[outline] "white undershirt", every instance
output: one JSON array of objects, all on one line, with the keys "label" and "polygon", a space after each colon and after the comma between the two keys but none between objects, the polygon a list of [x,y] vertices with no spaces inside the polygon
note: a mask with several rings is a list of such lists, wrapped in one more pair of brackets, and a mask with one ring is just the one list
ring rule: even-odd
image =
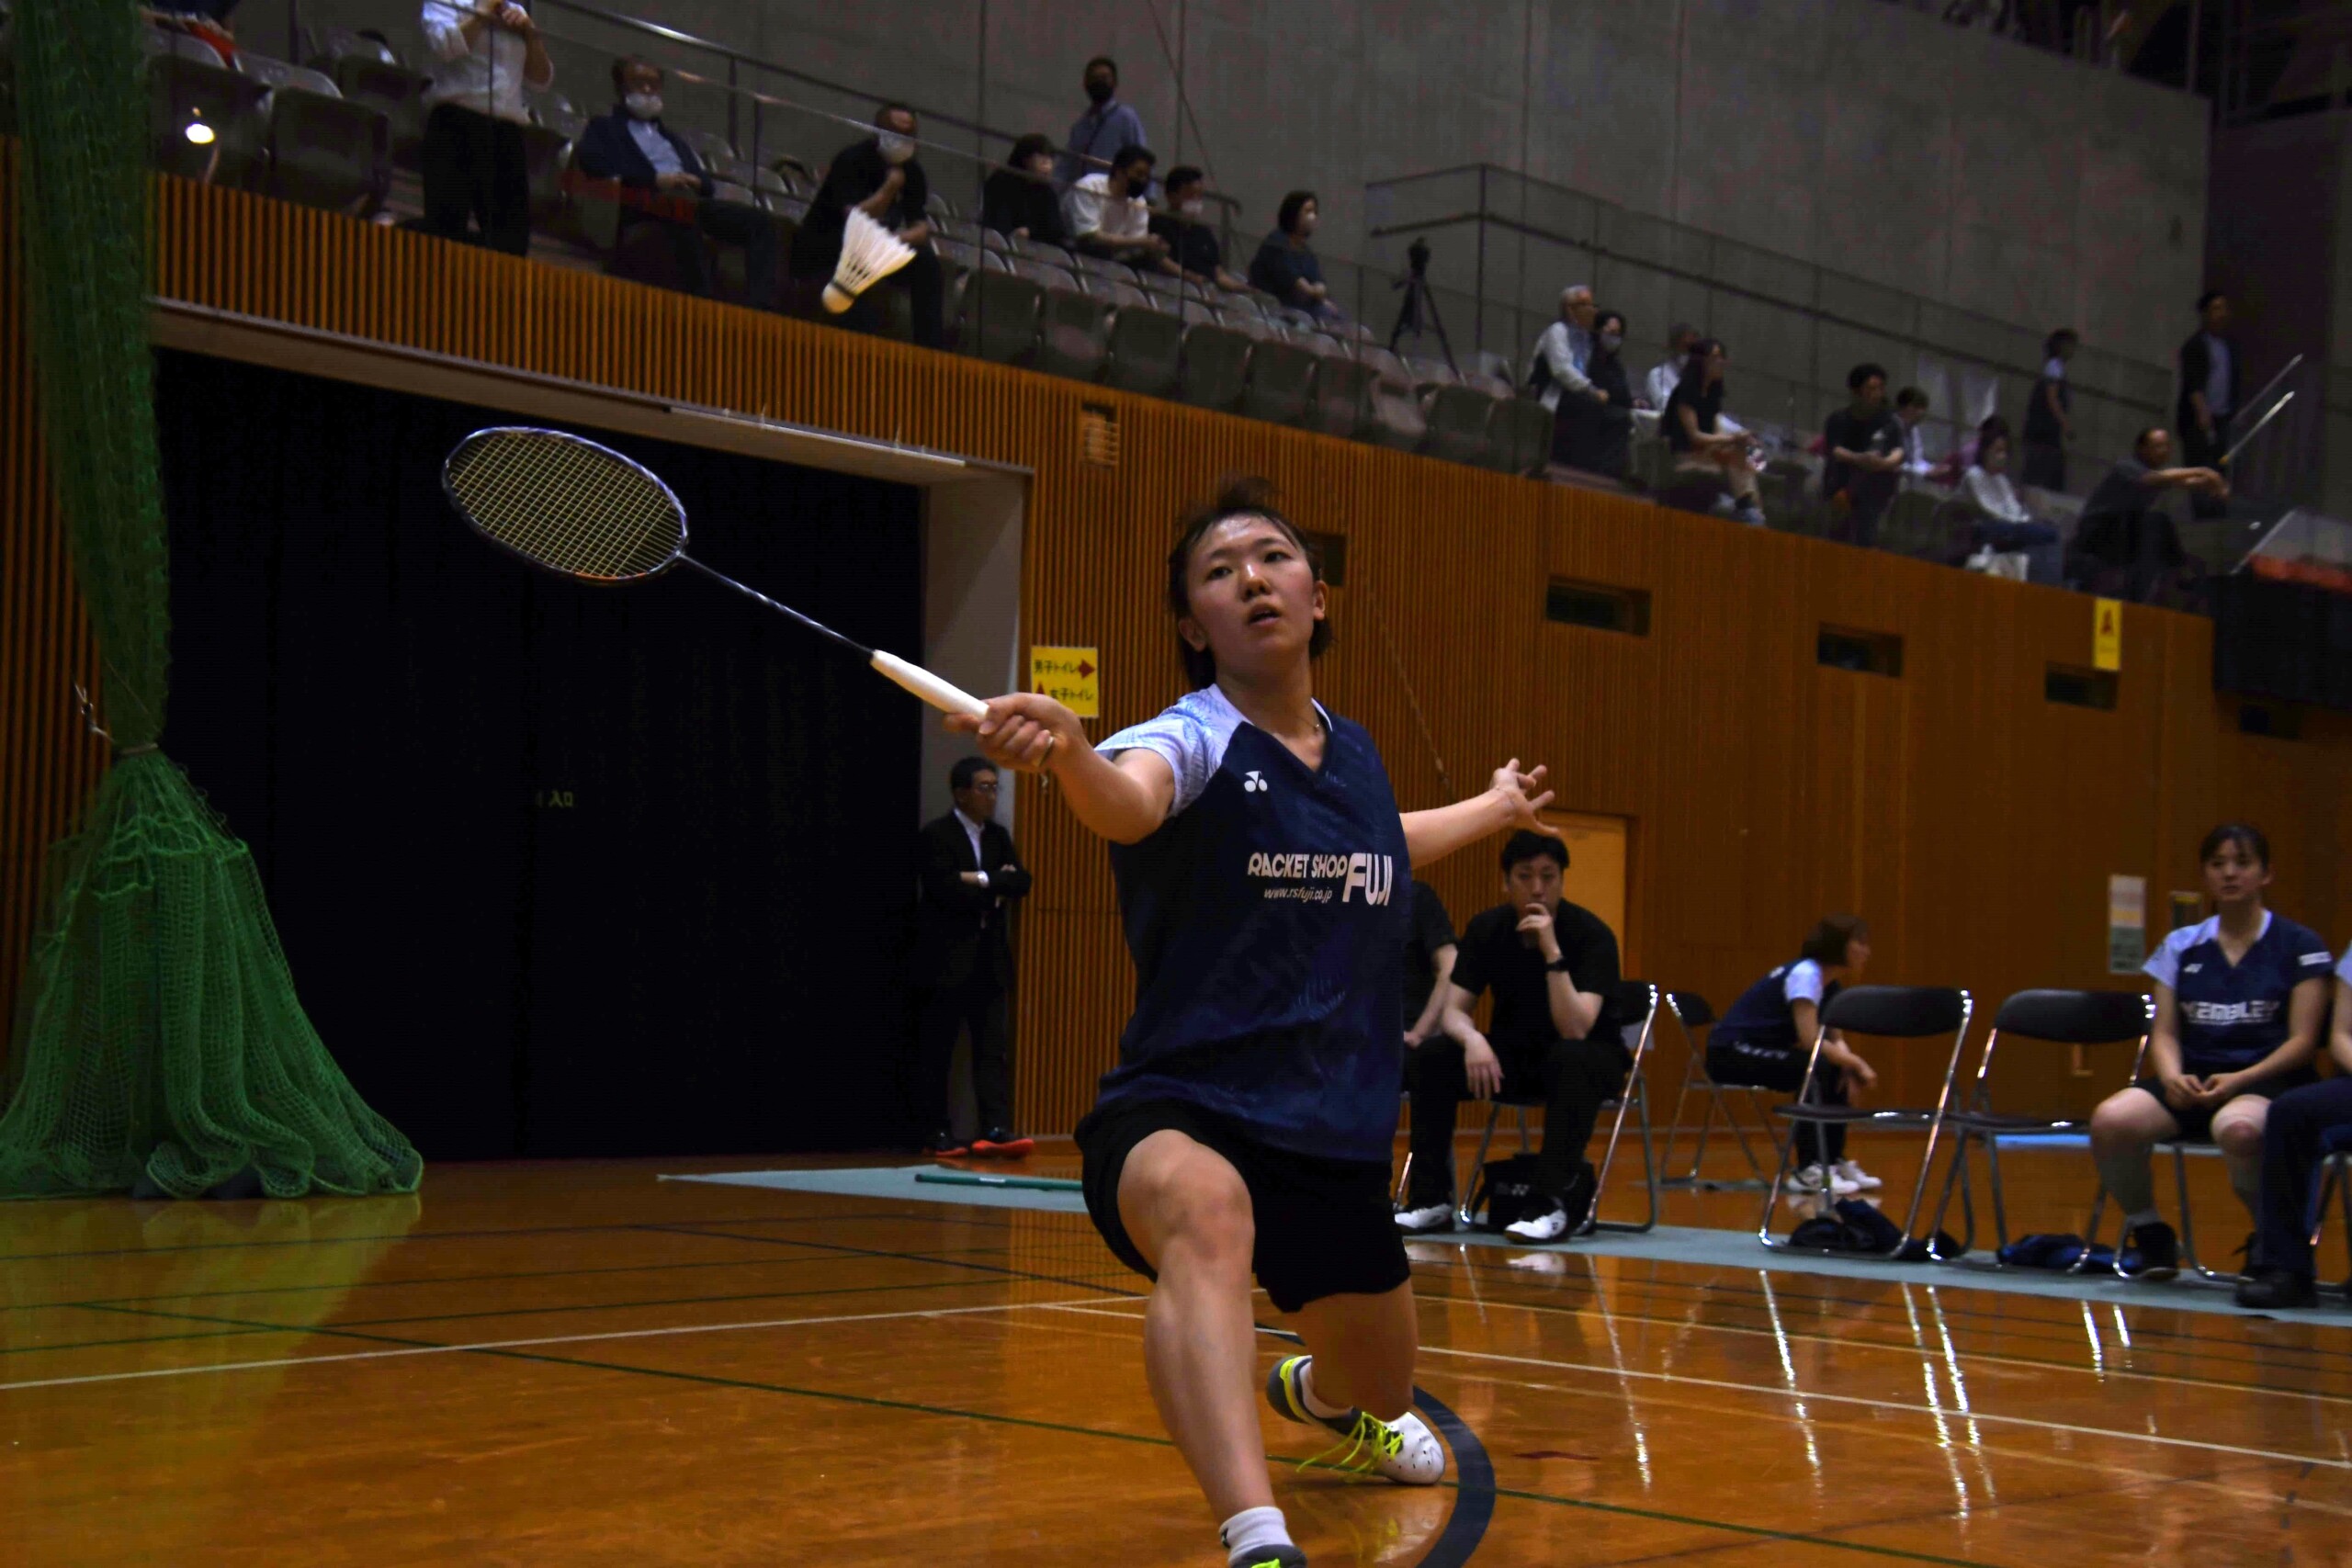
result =
[{"label": "white undershirt", "polygon": [[981,845],[982,834],[980,826],[964,814],[959,807],[951,812],[962,827],[972,848],[974,863],[978,874],[978,885],[985,887],[989,886],[989,874],[986,869]]}]

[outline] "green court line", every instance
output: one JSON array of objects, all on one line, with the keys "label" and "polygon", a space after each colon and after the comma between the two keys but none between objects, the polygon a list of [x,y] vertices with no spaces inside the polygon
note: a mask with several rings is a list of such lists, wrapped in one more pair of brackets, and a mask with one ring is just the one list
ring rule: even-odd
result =
[{"label": "green court line", "polygon": [[[1165,1438],[868,1395],[516,1349],[458,1347],[404,1337],[320,1328],[320,1335],[408,1348],[443,1348],[501,1359],[641,1376],[734,1390],[770,1393],[869,1408],[926,1415],[1173,1450],[1174,1444]],[[1988,1568],[1981,1561],[1948,1557],[1798,1531],[1788,1531],[1500,1486],[1496,1495],[1517,1500],[1727,1532],[1748,1537],[1862,1553],[1947,1568]],[[265,1329],[273,1326],[190,1314],[156,1313],[149,1314]],[[1878,1521],[1861,1520],[1848,1528],[1873,1528]],[[107,1309],[138,1314],[140,1308]],[[1440,1484],[1458,1491],[1458,1484],[1450,1480]]]}]

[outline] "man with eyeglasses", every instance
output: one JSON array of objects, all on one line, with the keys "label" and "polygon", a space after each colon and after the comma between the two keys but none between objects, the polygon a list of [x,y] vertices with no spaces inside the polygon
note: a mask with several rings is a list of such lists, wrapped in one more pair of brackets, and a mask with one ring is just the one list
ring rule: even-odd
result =
[{"label": "man with eyeglasses", "polygon": [[[1033,1141],[1013,1132],[1006,993],[1013,971],[1006,927],[1012,905],[1030,891],[1031,874],[1020,864],[1010,833],[996,818],[1000,775],[987,760],[975,756],[958,760],[949,773],[954,809],[921,829],[919,852],[920,900],[912,977],[920,995],[920,1033],[910,1097],[920,1126],[935,1132],[930,1151],[939,1158],[963,1155],[1017,1158],[1033,1151]],[[949,1121],[949,1077],[956,1037],[968,1028],[980,1134],[967,1143],[954,1136]]]}]

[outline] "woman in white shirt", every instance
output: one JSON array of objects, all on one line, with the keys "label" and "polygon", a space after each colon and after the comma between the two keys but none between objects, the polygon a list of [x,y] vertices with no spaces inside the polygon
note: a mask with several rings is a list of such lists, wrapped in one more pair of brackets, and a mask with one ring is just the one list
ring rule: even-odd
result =
[{"label": "woman in white shirt", "polygon": [[2028,581],[2054,583],[2062,580],[2057,528],[2035,516],[2007,475],[2010,438],[2006,425],[1996,415],[1980,427],[1974,463],[1962,478],[1962,496],[1982,514],[1973,530],[1977,547],[1998,553],[2020,552],[2028,556]]},{"label": "woman in white shirt", "polygon": [[421,149],[425,231],[445,238],[474,243],[520,256],[529,249],[529,188],[522,127],[531,122],[524,94],[544,92],[552,83],[553,68],[539,32],[523,0],[425,0],[421,16],[422,31],[438,62],[424,100],[430,109]]}]

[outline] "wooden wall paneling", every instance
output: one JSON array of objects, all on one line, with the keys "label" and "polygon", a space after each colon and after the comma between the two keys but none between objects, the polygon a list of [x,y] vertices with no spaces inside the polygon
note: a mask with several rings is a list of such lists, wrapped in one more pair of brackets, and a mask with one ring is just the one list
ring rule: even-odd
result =
[{"label": "wooden wall paneling", "polygon": [[[1026,467],[1034,475],[1023,570],[1024,637],[1102,649],[1105,735],[1170,702],[1182,689],[1161,592],[1173,520],[1228,472],[1264,474],[1303,526],[1348,538],[1351,578],[1332,594],[1336,643],[1317,677],[1325,700],[1373,730],[1407,808],[1443,795],[1411,702],[1417,698],[1457,791],[1473,790],[1508,755],[1551,765],[1564,807],[1632,820],[1627,952],[1651,977],[1726,1004],[1830,908],[1857,908],[1874,921],[1876,980],[1968,985],[1985,1011],[2025,985],[2105,985],[2106,876],[2146,874],[2156,925],[2169,887],[2196,886],[2195,838],[2225,812],[2262,818],[2279,852],[2279,905],[2341,942],[2352,938],[2352,895],[2341,867],[2352,724],[2315,715],[2298,742],[2245,738],[2211,688],[2211,625],[2169,612],[2127,608],[2120,705],[2111,714],[2052,706],[2041,698],[2047,662],[2089,663],[2088,600],[1481,472],[741,310],[207,187],[156,182],[155,289],[170,299],[470,359]],[[104,760],[76,737],[67,676],[92,662],[40,479],[13,254],[0,270],[0,438],[6,441],[0,682],[0,830],[7,841],[0,1003],[6,1005],[30,919],[29,873]],[[1089,1104],[1133,998],[1105,855],[1050,794],[1020,795],[1020,837],[1038,879],[1022,922],[1017,1032],[1020,1118],[1037,1131],[1067,1130]],[[1548,623],[1543,590],[1553,574],[1648,589],[1651,633],[1636,638]],[[1822,623],[1901,634],[1905,671],[1896,681],[1818,667],[1814,638]],[[1459,923],[1498,897],[1491,845],[1426,870]],[[2046,1105],[2079,1108],[2111,1083],[2072,1079],[2056,1058],[2013,1079]],[[1108,408],[1121,432],[1116,468],[1081,462],[1077,425],[1086,403]],[[1934,1064],[1903,1055],[1882,1098],[1929,1091]],[[1668,1085],[1682,1065],[1668,1052],[1656,1069]]]}]

